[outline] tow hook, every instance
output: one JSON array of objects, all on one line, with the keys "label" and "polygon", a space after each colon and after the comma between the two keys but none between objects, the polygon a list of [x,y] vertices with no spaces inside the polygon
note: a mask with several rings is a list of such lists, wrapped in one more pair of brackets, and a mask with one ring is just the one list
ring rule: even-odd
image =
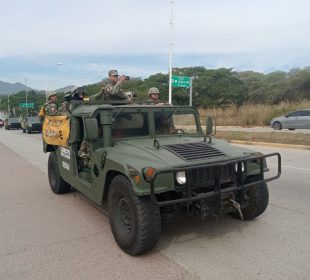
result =
[{"label": "tow hook", "polygon": [[239,203],[232,199],[229,199],[229,201],[234,208],[236,208],[239,214],[241,220],[244,220],[243,214],[242,213],[241,208]]}]

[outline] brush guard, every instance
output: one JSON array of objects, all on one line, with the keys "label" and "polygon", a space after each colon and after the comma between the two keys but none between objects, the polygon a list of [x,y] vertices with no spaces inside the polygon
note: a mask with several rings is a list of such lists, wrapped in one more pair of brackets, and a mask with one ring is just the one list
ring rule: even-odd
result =
[{"label": "brush guard", "polygon": [[[159,206],[165,206],[177,204],[189,204],[193,202],[200,201],[206,202],[209,198],[217,198],[220,203],[222,203],[222,197],[226,195],[233,194],[237,192],[242,192],[243,196],[245,196],[245,191],[254,185],[271,181],[280,177],[281,173],[281,155],[278,153],[270,153],[272,154],[254,156],[236,160],[232,160],[208,164],[177,168],[166,170],[157,171],[150,182],[150,193],[152,201]],[[155,192],[155,183],[156,179],[159,174],[172,173],[175,175],[177,171],[185,171],[188,175],[187,171],[196,169],[198,168],[214,168],[214,188],[210,191],[200,193],[196,193],[192,190],[190,178],[186,178],[186,182],[184,192],[186,197],[175,199],[162,201],[158,201]],[[237,170],[236,179],[233,186],[222,188],[220,174],[220,168],[221,168],[233,164],[237,164]],[[258,176],[259,180],[248,183],[244,183],[244,175],[242,171],[242,164],[254,160],[259,163],[259,173],[255,176]],[[266,179],[264,177],[264,163],[266,158],[270,158],[275,156],[277,159],[277,173],[276,175]]]}]

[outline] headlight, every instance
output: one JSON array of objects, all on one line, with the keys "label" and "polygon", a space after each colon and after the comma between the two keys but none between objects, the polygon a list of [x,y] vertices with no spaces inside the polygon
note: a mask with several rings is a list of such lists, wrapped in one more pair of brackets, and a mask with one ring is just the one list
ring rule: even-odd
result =
[{"label": "headlight", "polygon": [[[245,170],[245,163],[243,162],[241,162],[241,172],[243,173]],[[235,164],[235,170],[237,174],[238,172],[238,163]]]},{"label": "headlight", "polygon": [[183,185],[186,183],[186,175],[185,171],[180,171],[176,173],[176,180],[178,184]]}]

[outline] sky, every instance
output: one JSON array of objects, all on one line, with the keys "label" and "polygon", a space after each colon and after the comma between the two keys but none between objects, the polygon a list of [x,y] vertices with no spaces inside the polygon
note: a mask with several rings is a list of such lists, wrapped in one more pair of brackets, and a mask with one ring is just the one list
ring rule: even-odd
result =
[{"label": "sky", "polygon": [[[97,82],[106,77],[109,69],[118,69],[121,74],[145,78],[158,72],[167,73],[169,68],[170,28],[171,0],[146,1],[136,0],[127,1],[123,0],[114,1],[96,0],[53,0],[1,1],[0,20],[0,81],[25,83],[25,76],[29,87],[45,90],[45,82],[50,90],[69,85],[83,85]],[[301,68],[310,66],[310,15],[310,0],[191,0],[173,0],[173,67],[203,66],[207,68],[232,68],[237,71],[251,70],[266,73],[279,70],[287,71],[293,68]]]}]

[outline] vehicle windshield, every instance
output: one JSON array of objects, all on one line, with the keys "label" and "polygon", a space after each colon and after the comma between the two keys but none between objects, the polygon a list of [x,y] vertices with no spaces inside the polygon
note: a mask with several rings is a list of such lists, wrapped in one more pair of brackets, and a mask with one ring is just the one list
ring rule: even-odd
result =
[{"label": "vehicle windshield", "polygon": [[193,111],[173,110],[175,111],[158,112],[154,112],[155,126],[155,131],[157,135],[178,134],[189,134],[198,133],[198,130],[195,115]]},{"label": "vehicle windshield", "polygon": [[112,138],[136,137],[145,136],[149,134],[148,118],[148,114],[145,112],[116,112],[113,117],[112,130]]},{"label": "vehicle windshield", "polygon": [[28,122],[40,122],[40,119],[37,117],[28,117]]},{"label": "vehicle windshield", "polygon": [[8,121],[11,122],[19,122],[19,118],[9,118]]}]

